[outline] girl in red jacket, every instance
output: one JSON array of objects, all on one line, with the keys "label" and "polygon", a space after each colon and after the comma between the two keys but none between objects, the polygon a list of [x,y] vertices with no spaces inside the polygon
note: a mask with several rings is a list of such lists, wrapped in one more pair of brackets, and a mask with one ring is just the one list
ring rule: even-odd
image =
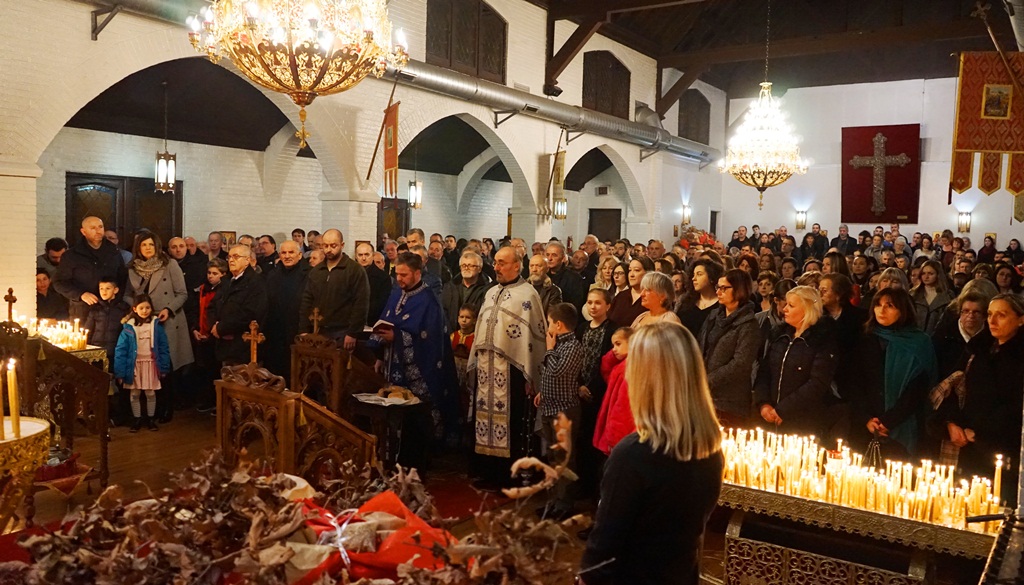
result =
[{"label": "girl in red jacket", "polygon": [[613,447],[623,438],[636,430],[633,415],[630,407],[627,383],[625,377],[626,361],[629,345],[629,339],[633,333],[633,329],[623,326],[612,335],[612,349],[602,358],[601,373],[607,383],[607,388],[596,423],[595,433],[593,439],[594,446],[606,455],[610,454]]}]

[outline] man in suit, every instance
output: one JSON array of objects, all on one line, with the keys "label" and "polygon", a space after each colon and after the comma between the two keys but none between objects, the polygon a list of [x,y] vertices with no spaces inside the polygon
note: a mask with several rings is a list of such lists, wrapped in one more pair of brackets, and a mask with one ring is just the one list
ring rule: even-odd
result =
[{"label": "man in suit", "polygon": [[233,365],[249,363],[250,358],[249,344],[241,338],[249,330],[251,321],[256,321],[262,328],[265,324],[268,307],[268,297],[264,281],[256,272],[249,261],[253,251],[246,245],[234,245],[230,250],[227,257],[228,265],[232,277],[221,294],[217,296],[215,308],[215,322],[211,329],[211,333],[216,340],[215,349],[217,359],[225,365]]}]

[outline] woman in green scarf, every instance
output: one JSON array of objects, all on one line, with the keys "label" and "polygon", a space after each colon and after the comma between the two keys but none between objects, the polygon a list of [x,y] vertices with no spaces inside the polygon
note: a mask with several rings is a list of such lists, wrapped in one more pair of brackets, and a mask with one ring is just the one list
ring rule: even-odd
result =
[{"label": "woman in green scarf", "polygon": [[918,440],[926,413],[928,391],[935,384],[937,377],[937,364],[931,338],[917,327],[913,300],[906,290],[895,288],[887,288],[879,291],[871,301],[865,335],[857,345],[854,357],[858,375],[851,388],[854,417],[852,428],[859,436],[851,437],[856,446],[864,446],[874,436],[889,439],[882,442],[882,456],[888,459],[905,459],[909,456],[915,457],[922,451]]}]

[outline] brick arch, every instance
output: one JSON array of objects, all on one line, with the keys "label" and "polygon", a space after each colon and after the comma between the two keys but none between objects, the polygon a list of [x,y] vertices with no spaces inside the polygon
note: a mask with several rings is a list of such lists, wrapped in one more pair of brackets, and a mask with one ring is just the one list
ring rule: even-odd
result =
[{"label": "brick arch", "polygon": [[635,217],[644,218],[648,217],[648,207],[642,191],[634,173],[624,157],[609,144],[604,143],[585,150],[570,150],[570,153],[579,153],[567,160],[566,171],[566,176],[579,160],[588,152],[595,149],[600,151],[612,162],[612,167],[620,177],[626,189],[623,203],[627,205],[632,213],[629,217]]},{"label": "brick arch", "polygon": [[[466,103],[454,99],[431,95],[426,104],[417,103],[416,110],[409,116],[403,115],[400,120],[399,129],[401,150],[417,135],[430,125],[446,117],[453,116],[465,122],[479,134],[488,144],[490,149],[505,166],[513,182],[513,206],[522,209],[537,210],[537,204],[526,173],[513,150],[523,150],[511,133],[501,136],[493,129],[489,120],[485,121],[475,113],[466,112]],[[476,182],[457,195],[457,199],[460,210],[467,208],[474,194]],[[460,105],[463,111],[456,112],[446,115],[436,114]],[[490,110],[478,105],[469,108],[482,110],[482,115],[489,116]],[[417,97],[430,95],[419,91]]]}]

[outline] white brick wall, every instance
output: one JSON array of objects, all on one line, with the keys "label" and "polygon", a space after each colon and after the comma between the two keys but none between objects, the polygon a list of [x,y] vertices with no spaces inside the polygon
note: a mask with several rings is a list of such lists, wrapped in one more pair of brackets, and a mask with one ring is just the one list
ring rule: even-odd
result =
[{"label": "white brick wall", "polygon": [[[281,190],[265,193],[261,180],[264,154],[259,152],[170,141],[167,149],[177,155],[178,178],[183,181],[183,226],[185,234],[201,239],[212,230],[227,230],[251,234],[271,233],[279,240],[290,237],[291,230],[296,227],[322,230],[319,194],[323,186],[323,174],[317,159],[296,158],[282,183]],[[43,173],[38,182],[38,233],[33,237],[39,251],[48,237],[65,235],[65,172],[78,172],[140,177],[152,176],[155,153],[163,147],[163,140],[64,127],[38,160]]]}]

